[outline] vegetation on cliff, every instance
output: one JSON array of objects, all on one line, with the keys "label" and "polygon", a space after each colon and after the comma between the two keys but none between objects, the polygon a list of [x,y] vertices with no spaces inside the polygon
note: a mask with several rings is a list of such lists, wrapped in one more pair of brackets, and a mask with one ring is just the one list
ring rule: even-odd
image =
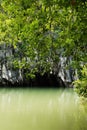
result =
[{"label": "vegetation on cliff", "polygon": [[[81,94],[83,91],[80,86],[84,87],[87,96],[87,84],[87,75],[86,73],[81,75],[82,69],[87,71],[87,16],[87,2],[84,0],[51,0],[19,0],[4,0],[0,1],[0,45],[5,44],[5,46],[9,47],[13,50],[13,54],[11,58],[6,56],[6,60],[12,61],[12,66],[13,64],[15,69],[19,68],[24,71],[26,72],[26,76],[34,78],[36,73],[38,73],[38,72],[42,75],[47,72],[52,72],[53,74],[54,69],[52,69],[58,65],[59,59],[60,55],[61,55],[68,58],[67,59],[71,56],[72,62],[68,63],[68,67],[72,67],[73,69],[77,69],[77,73],[80,83],[77,88],[77,92],[82,91]],[[3,59],[2,59],[0,59],[1,63],[7,61]],[[75,83],[77,87],[77,82],[75,82]],[[82,66],[82,65],[86,67],[82,67]],[[84,80],[84,84],[82,81]]]}]

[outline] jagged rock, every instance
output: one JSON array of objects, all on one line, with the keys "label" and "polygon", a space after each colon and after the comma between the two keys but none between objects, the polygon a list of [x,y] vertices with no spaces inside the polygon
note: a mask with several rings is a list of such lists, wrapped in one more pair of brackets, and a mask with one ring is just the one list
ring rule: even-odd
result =
[{"label": "jagged rock", "polygon": [[14,53],[17,51],[11,46],[7,46],[4,44],[2,45],[0,45],[1,46],[0,51],[0,82],[1,82],[0,84],[1,86],[6,85],[10,86],[8,85],[20,86],[24,85],[29,86],[54,86],[58,87],[63,86],[63,87],[67,86],[71,86],[72,81],[75,79],[75,71],[71,68],[66,69],[67,65],[68,67],[68,62],[71,62],[72,61],[71,57],[64,57],[60,56],[60,58],[59,62],[54,65],[54,67],[52,71],[53,72],[47,73],[46,73],[43,75],[42,75],[38,73],[36,74],[36,78],[34,79],[29,79],[31,78],[27,79],[25,78],[23,73],[21,69],[16,69],[14,70],[12,66],[12,61],[14,57],[15,59]]}]

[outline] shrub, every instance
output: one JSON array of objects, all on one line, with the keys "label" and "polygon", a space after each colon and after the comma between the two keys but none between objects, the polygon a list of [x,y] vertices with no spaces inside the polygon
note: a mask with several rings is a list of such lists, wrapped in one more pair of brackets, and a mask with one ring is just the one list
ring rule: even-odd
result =
[{"label": "shrub", "polygon": [[75,90],[79,95],[84,97],[87,98],[87,65],[84,65],[81,71],[81,75],[79,79],[75,81],[74,80]]}]

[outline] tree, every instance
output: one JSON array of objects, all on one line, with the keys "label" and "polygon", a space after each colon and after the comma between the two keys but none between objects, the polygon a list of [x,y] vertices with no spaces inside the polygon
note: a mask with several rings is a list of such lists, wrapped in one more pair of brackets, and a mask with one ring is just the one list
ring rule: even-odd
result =
[{"label": "tree", "polygon": [[[26,71],[27,76],[34,77],[37,72],[43,74],[46,72],[50,72],[54,73],[54,69],[57,65],[60,59],[60,55],[64,56],[62,57],[67,57],[67,61],[71,56],[72,58],[72,62],[67,63],[69,67],[73,67],[73,68],[78,70],[78,75],[80,75],[81,71],[81,64],[86,64],[87,60],[87,36],[86,38],[87,30],[87,3],[86,1],[78,0],[66,0],[68,1],[62,0],[49,0],[51,1],[45,0],[24,0],[26,1],[21,0],[17,1],[18,0],[2,0],[0,4],[0,44],[6,43],[6,46],[10,46],[13,49],[12,60],[14,67],[22,69],[23,75]],[[65,65],[65,69],[66,67],[67,65]]]}]

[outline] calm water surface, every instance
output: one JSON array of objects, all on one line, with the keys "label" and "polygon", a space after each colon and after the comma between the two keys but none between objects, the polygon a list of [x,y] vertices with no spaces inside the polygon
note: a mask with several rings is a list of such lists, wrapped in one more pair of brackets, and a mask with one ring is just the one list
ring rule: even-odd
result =
[{"label": "calm water surface", "polygon": [[79,101],[79,97],[70,89],[69,90],[49,89],[0,89],[0,130],[87,130],[87,113],[83,106]]}]

